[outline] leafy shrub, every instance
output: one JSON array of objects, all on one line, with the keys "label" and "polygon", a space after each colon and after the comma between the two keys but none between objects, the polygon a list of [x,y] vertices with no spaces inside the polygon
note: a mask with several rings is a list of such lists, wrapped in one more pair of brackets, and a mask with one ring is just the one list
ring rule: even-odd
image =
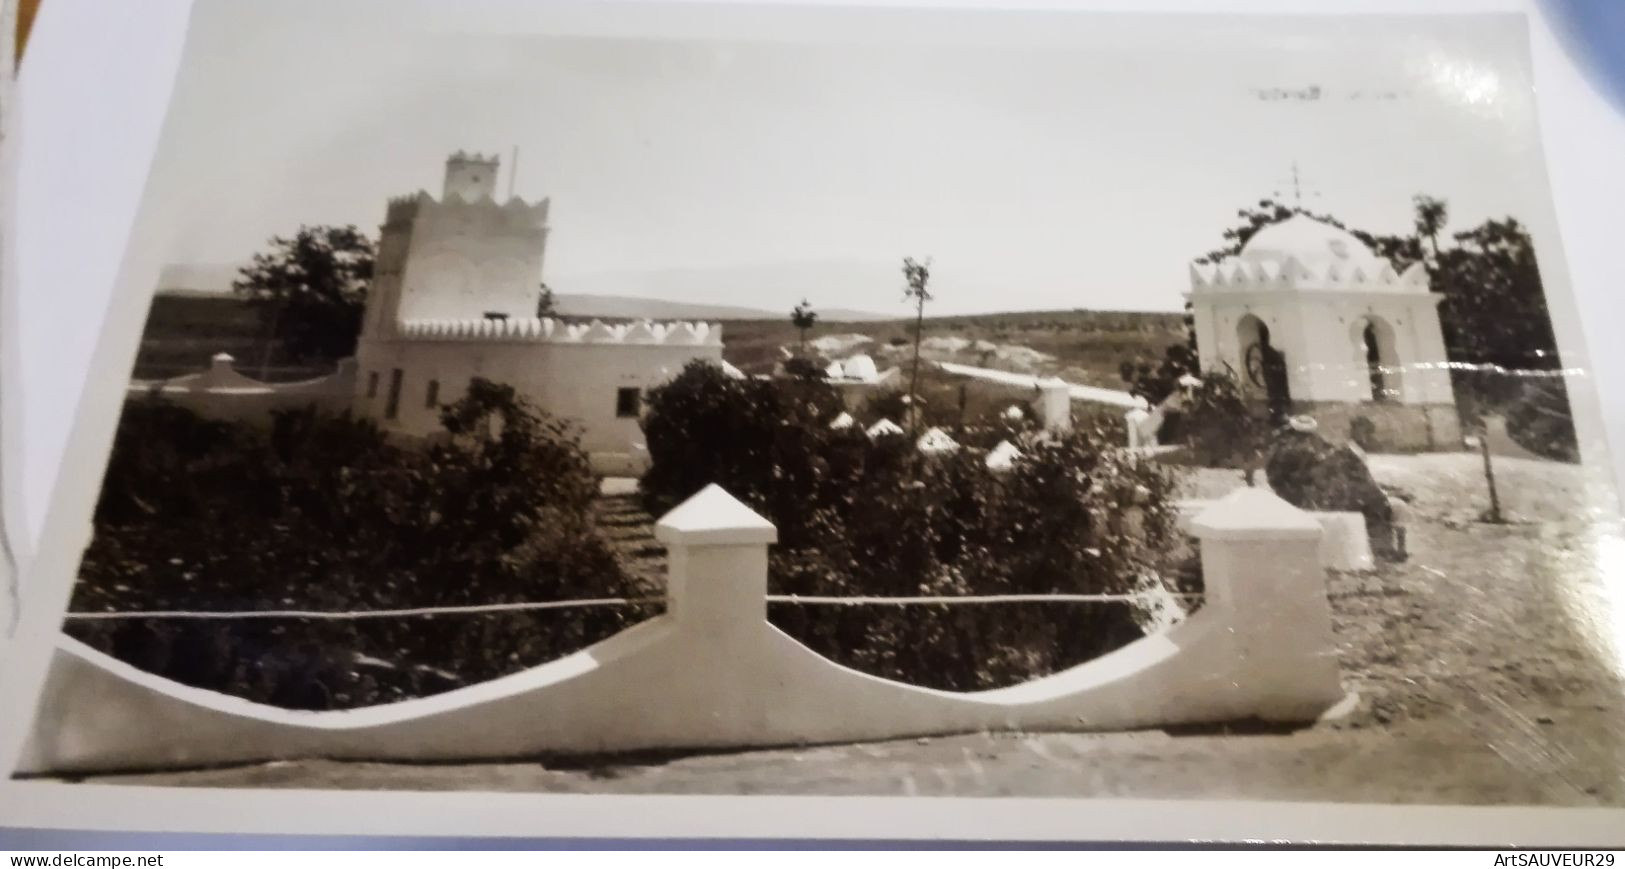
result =
[{"label": "leafy shrub", "polygon": [[1271,489],[1283,499],[1305,510],[1359,512],[1364,516],[1373,554],[1390,559],[1399,557],[1394,536],[1393,512],[1387,496],[1375,481],[1362,457],[1349,446],[1336,446],[1314,432],[1301,432],[1288,429],[1276,434],[1269,447],[1265,468]]},{"label": "leafy shrub", "polygon": [[1181,428],[1197,464],[1210,467],[1237,467],[1247,465],[1258,455],[1269,430],[1269,424],[1244,398],[1233,377],[1223,372],[1211,371],[1201,376],[1201,385],[1194,388],[1182,407]]},{"label": "leafy shrub", "polygon": [[[642,594],[595,527],[591,510],[597,486],[569,427],[526,404],[510,388],[476,380],[465,398],[443,411],[444,436],[426,449],[397,448],[371,422],[301,410],[277,415],[269,431],[203,419],[161,400],[147,399],[125,408],[73,602],[75,610],[372,610]],[[442,690],[531,666],[606,637],[646,612],[599,608],[535,613],[354,620],[127,620],[69,623],[72,633],[122,659],[190,684],[302,709],[362,705]]]},{"label": "leafy shrub", "polygon": [[[1172,481],[1154,466],[1110,450],[1089,430],[1059,439],[1022,437],[1023,459],[1004,475],[987,469],[982,452],[968,448],[931,458],[920,455],[906,436],[871,441],[858,429],[829,430],[821,400],[790,400],[781,381],[731,381],[693,365],[675,381],[651,394],[646,429],[653,466],[642,485],[652,511],[676,502],[715,481],[771,519],[781,533],[770,559],[770,586],[775,593],[842,597],[988,594],[1127,593],[1140,577],[1155,571],[1173,533]],[[975,690],[1017,682],[1087,660],[1142,635],[1128,606],[1095,602],[929,606],[773,604],[771,620],[799,639],[837,662],[890,678],[952,690]]]},{"label": "leafy shrub", "polygon": [[823,381],[735,379],[710,362],[695,360],[669,383],[650,391],[643,426],[652,465],[640,482],[640,493],[650,514],[658,516],[714,481],[763,514],[782,518],[778,534],[787,546],[803,541],[810,517],[801,500],[826,480],[826,467],[818,445],[829,438],[829,424],[841,411],[839,392]]},{"label": "leafy shrub", "polygon": [[1579,459],[1578,439],[1565,382],[1561,376],[1530,371],[1452,370],[1452,378],[1460,417],[1467,428],[1479,428],[1485,415],[1500,415],[1505,417],[1507,432],[1511,439],[1527,450],[1549,459],[1572,462]]},{"label": "leafy shrub", "polygon": [[1168,345],[1162,359],[1154,362],[1143,355],[1120,363],[1119,372],[1122,379],[1129,387],[1129,393],[1143,398],[1152,405],[1159,404],[1180,388],[1180,378],[1199,373],[1199,362],[1193,340],[1185,343]]},{"label": "leafy shrub", "polygon": [[1529,378],[1517,400],[1505,408],[1508,435],[1518,444],[1538,455],[1562,461],[1574,462],[1579,460],[1578,441],[1565,385],[1559,377]]}]

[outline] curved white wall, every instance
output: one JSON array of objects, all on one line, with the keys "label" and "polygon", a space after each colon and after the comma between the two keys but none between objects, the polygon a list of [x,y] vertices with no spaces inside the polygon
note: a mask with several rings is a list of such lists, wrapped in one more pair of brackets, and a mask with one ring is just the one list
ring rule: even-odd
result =
[{"label": "curved white wall", "polygon": [[1192,524],[1202,543],[1208,602],[1186,622],[1088,663],[1018,686],[968,695],[898,684],[836,665],[765,622],[766,548],[774,533],[771,526],[713,485],[663,518],[656,531],[672,550],[669,612],[568,657],[518,674],[434,697],[357,710],[318,713],[281,710],[178,684],[132,668],[64,637],[54,659],[18,773],[170,768],[301,757],[429,761],[516,757],[552,752],[599,752],[657,748],[714,748],[881,739],[984,729],[1099,730],[1256,718],[1281,721],[1311,721],[1342,698],[1318,551],[1321,526],[1263,489],[1246,489],[1218,502]]}]

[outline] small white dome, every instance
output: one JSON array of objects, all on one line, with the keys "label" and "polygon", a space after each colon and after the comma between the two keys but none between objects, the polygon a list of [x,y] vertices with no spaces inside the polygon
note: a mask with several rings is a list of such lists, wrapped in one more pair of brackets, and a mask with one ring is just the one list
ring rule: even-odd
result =
[{"label": "small white dome", "polygon": [[1249,263],[1279,263],[1293,257],[1318,272],[1322,267],[1335,263],[1345,267],[1361,266],[1371,273],[1378,264],[1378,258],[1368,246],[1350,232],[1300,213],[1258,230],[1241,249],[1238,258]]},{"label": "small white dome", "polygon": [[878,378],[878,369],[872,358],[865,354],[857,354],[846,359],[841,365],[842,372],[847,379],[870,381]]}]

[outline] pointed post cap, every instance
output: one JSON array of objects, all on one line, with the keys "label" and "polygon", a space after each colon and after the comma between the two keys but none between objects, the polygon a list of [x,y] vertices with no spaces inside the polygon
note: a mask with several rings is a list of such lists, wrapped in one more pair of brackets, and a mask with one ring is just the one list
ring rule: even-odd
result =
[{"label": "pointed post cap", "polygon": [[664,515],[655,525],[655,538],[666,545],[726,545],[771,544],[778,540],[775,526],[715,483],[709,485]]},{"label": "pointed post cap", "polygon": [[1319,522],[1310,514],[1286,501],[1268,489],[1260,487],[1243,487],[1210,504],[1191,523],[1191,532],[1200,539],[1245,540],[1282,540],[1317,538],[1323,533]]}]

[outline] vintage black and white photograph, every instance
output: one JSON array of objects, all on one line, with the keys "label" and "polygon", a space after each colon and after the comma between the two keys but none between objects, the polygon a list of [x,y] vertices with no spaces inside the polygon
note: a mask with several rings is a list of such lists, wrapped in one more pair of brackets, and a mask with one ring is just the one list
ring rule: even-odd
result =
[{"label": "vintage black and white photograph", "polygon": [[1561,807],[1625,806],[1625,611],[1607,576],[1624,558],[1611,466],[1581,420],[1597,406],[1560,269],[1522,16],[1281,17],[851,9],[817,12],[827,27],[708,31],[703,7],[663,13],[688,24],[660,37],[610,27],[538,34],[465,27],[452,8],[364,1],[269,4],[198,0],[137,227],[157,271],[122,359],[118,424],[83,468],[102,482],[16,778],[104,785],[556,793],[1104,798]]}]

